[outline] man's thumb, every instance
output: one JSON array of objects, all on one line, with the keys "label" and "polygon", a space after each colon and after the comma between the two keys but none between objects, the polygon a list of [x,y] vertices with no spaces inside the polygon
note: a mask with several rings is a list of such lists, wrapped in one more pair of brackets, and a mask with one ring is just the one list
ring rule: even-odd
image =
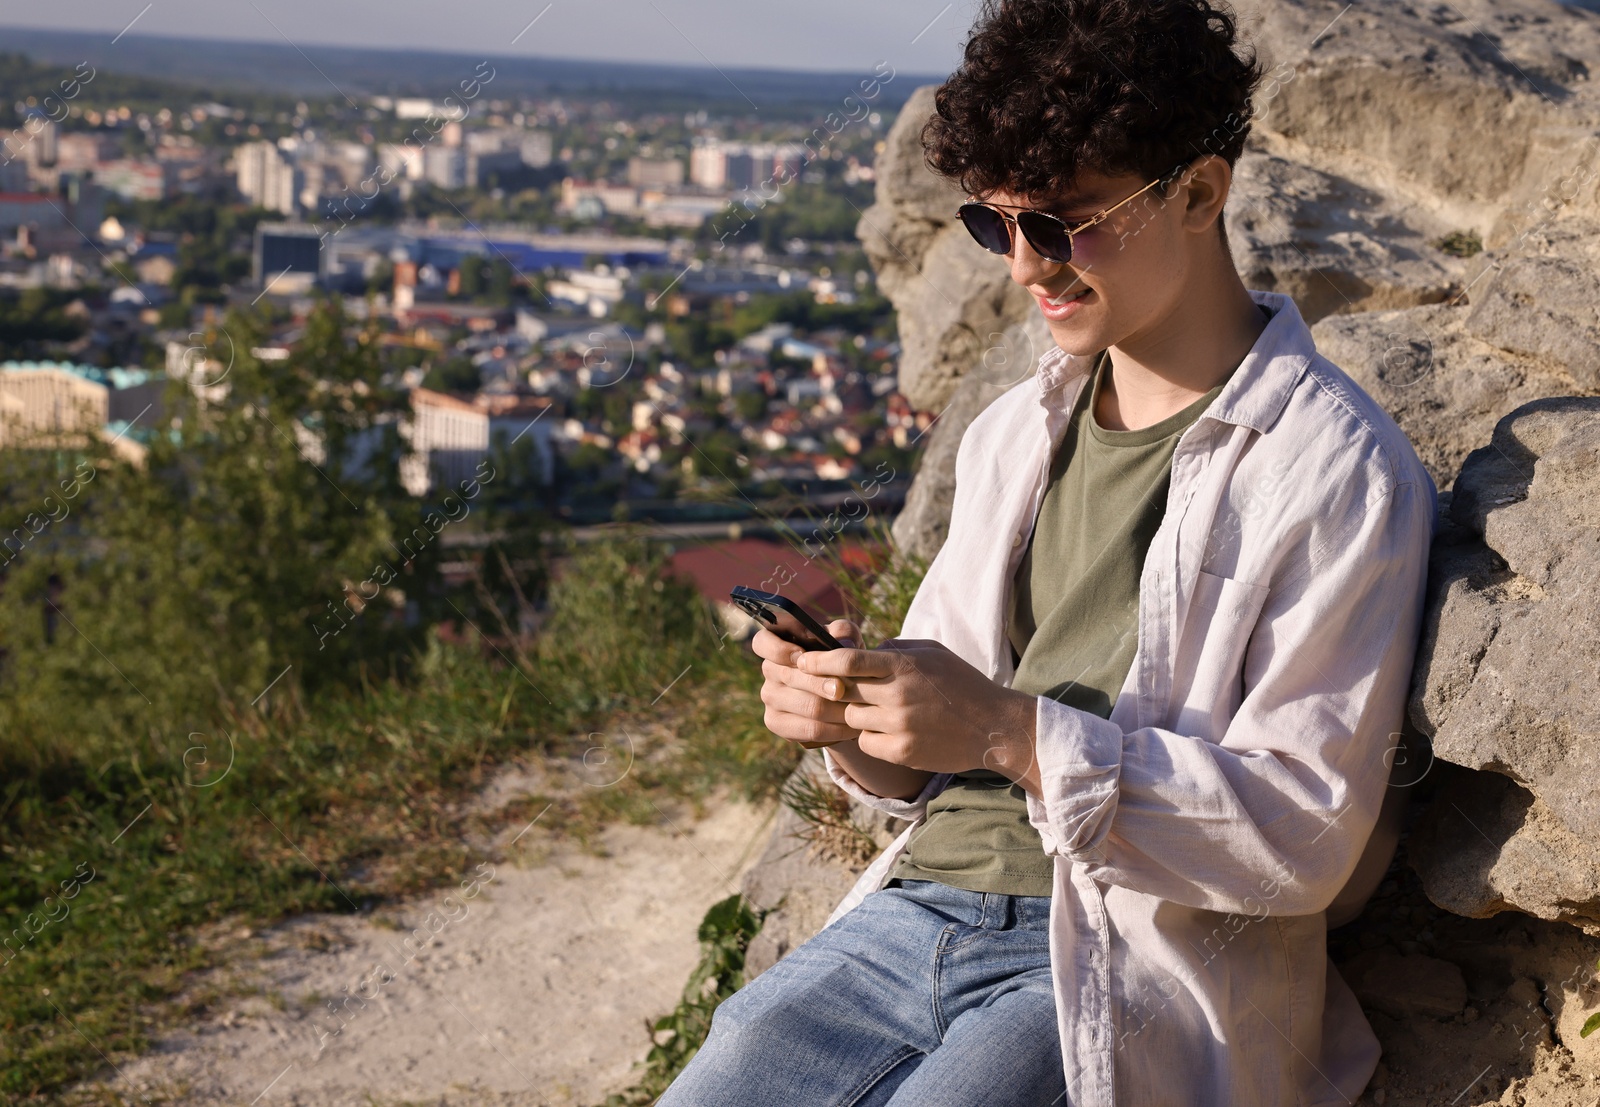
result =
[{"label": "man's thumb", "polygon": [[831,635],[845,645],[853,647],[859,647],[860,641],[860,634],[859,629],[851,620],[837,619],[829,623],[827,629]]}]

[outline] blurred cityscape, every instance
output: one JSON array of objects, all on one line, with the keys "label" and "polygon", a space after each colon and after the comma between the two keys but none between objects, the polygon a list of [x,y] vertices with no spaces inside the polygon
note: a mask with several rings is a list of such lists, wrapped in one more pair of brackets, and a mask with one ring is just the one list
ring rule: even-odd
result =
[{"label": "blurred cityscape", "polygon": [[[544,510],[575,526],[640,519],[694,534],[725,533],[730,522],[834,507],[866,481],[892,515],[928,414],[914,414],[897,391],[894,319],[856,237],[894,107],[879,95],[894,75],[884,67],[840,84],[844,107],[787,122],[735,111],[653,109],[637,97],[496,95],[494,65],[463,60],[458,84],[437,98],[383,96],[313,99],[253,92],[204,101],[182,86],[6,56],[0,104],[16,116],[0,145],[0,435],[96,432],[134,460],[161,422],[162,390],[175,379],[198,391],[225,390],[234,359],[291,360],[317,304],[339,299],[349,343],[376,326],[392,408],[357,446],[362,464],[389,466],[412,495],[426,498],[498,452],[522,467]],[[229,312],[250,314],[264,337],[235,350]],[[295,428],[306,457],[319,459],[315,427]]]}]

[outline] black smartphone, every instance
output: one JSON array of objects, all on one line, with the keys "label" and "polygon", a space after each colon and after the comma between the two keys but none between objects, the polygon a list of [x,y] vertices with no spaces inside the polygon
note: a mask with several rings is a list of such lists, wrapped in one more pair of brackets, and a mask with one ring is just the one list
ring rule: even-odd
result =
[{"label": "black smartphone", "polygon": [[732,601],[759,623],[782,639],[808,651],[847,648],[832,637],[821,623],[797,603],[784,596],[743,586],[735,586],[731,592]]}]

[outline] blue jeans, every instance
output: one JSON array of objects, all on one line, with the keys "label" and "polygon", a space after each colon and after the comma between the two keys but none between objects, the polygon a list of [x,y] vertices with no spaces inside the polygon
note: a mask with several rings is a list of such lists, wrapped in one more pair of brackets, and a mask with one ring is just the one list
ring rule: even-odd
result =
[{"label": "blue jeans", "polygon": [[760,1104],[812,1107],[969,1107],[998,1103],[1013,1107],[1071,1107],[1066,1093],[1051,977],[1048,924],[1051,898],[972,892],[928,880],[892,881],[724,1001],[716,1010],[706,1042],[659,1101],[657,1107],[749,1107]]}]

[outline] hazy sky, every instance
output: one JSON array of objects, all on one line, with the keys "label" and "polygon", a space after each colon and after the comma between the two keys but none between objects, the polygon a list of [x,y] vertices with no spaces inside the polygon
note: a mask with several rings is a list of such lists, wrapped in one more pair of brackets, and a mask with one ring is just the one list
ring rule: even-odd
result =
[{"label": "hazy sky", "polygon": [[94,0],[55,4],[0,0],[0,25],[105,31],[113,37],[131,24],[131,33],[336,45],[434,48],[452,51],[795,69],[859,70],[883,59],[899,70],[940,75],[955,67],[976,0],[554,0],[269,0],[152,0]]}]

